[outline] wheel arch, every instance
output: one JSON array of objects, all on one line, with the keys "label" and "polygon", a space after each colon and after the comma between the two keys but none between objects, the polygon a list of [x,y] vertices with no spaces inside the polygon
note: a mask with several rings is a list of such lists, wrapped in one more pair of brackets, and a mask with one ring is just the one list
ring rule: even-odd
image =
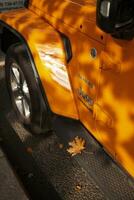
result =
[{"label": "wheel arch", "polygon": [[[5,13],[0,16],[1,20],[0,19],[0,24],[8,29],[19,41],[23,43],[30,59],[32,66],[40,91],[41,95],[47,99],[52,112],[57,114],[76,119],[79,119],[75,101],[73,93],[71,86],[71,82],[68,69],[67,68],[67,62],[63,61],[64,72],[65,78],[68,76],[68,80],[63,83],[63,85],[56,80],[56,81],[52,78],[53,72],[50,72],[46,63],[44,60],[44,56],[45,55],[41,56],[40,47],[39,45],[47,46],[49,43],[49,48],[53,49],[54,46],[54,52],[57,47],[60,55],[61,51],[63,55],[65,52],[62,39],[58,31],[56,30],[50,25],[43,20],[27,9],[22,10],[17,12],[17,11],[9,13]],[[70,86],[69,90],[64,87],[66,83]],[[45,49],[43,49],[43,54],[45,54]],[[55,56],[53,58],[54,62],[55,62]],[[60,78],[58,73],[58,81]],[[53,78],[57,78],[56,76]],[[18,19],[17,17],[18,14]],[[63,77],[62,80],[63,82]]]},{"label": "wheel arch", "polygon": [[[32,55],[29,47],[26,40],[25,39],[20,33],[7,24],[3,21],[0,20],[0,28],[1,40],[4,40],[2,41],[1,42],[1,48],[6,55],[6,53],[7,51],[10,46],[17,43],[21,43],[23,44],[26,51],[30,60],[32,67],[33,70],[36,78],[37,78],[37,81],[39,81],[39,76],[36,69],[33,56]],[[38,83],[40,86],[39,82]]]}]

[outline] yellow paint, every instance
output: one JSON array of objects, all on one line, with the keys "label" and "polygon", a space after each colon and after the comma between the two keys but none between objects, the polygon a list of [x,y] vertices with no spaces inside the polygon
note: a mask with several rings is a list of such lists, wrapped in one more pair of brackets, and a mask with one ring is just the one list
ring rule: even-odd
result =
[{"label": "yellow paint", "polygon": [[[28,9],[21,9],[14,11],[10,11],[10,13],[3,13],[0,18],[19,32],[24,37],[27,42],[35,61],[36,67],[40,77],[48,99],[52,111],[58,114],[63,115],[67,117],[78,118],[77,110],[76,108],[69,78],[66,68],[66,64],[63,46],[59,34],[49,25]],[[66,77],[65,81],[59,80],[58,69],[60,73],[64,74],[64,77]],[[51,71],[49,67],[50,63],[53,64]],[[48,61],[46,57],[50,57]],[[63,97],[60,97],[62,93]]]},{"label": "yellow paint", "polygon": [[[128,42],[114,39],[110,36],[102,32],[96,25],[96,5],[94,0],[44,0],[40,1],[36,0],[30,0],[30,4],[28,9],[22,9],[0,14],[0,19],[8,24],[19,32],[24,37],[28,44],[35,61],[36,67],[38,72],[48,99],[52,111],[60,115],[80,120],[84,125],[115,159],[134,177],[134,152],[133,148],[134,142],[134,108],[133,104],[134,100],[134,58],[133,54],[134,40]],[[68,63],[66,63],[63,44],[57,30],[68,36],[72,45],[73,59]],[[93,105],[91,107],[87,101],[78,95],[78,88],[82,88],[83,94],[87,94],[93,101]],[[97,49],[97,57],[93,58],[91,55],[91,48]]]}]

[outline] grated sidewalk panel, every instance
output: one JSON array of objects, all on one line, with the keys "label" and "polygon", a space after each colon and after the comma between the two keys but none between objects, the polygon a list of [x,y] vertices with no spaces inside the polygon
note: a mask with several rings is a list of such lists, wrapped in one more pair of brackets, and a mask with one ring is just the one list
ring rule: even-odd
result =
[{"label": "grated sidewalk panel", "polygon": [[98,185],[108,198],[108,199],[115,200],[134,200],[134,183],[133,179],[129,178],[127,174],[116,164],[96,141],[78,121],[73,120],[61,117],[56,117],[53,123],[53,124],[56,134],[63,140],[66,145],[73,139],[77,136],[81,137],[81,138],[85,139],[86,143],[86,152],[84,152],[80,155],[75,156],[74,159],[78,162],[80,166],[84,168],[89,175],[93,178]]}]

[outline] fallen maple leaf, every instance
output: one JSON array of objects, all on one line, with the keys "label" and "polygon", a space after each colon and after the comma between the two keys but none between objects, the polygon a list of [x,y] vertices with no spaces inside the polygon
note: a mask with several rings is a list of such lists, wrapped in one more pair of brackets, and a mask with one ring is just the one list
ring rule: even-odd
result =
[{"label": "fallen maple leaf", "polygon": [[69,142],[69,146],[71,146],[66,150],[73,156],[74,156],[81,153],[83,149],[84,151],[85,147],[85,140],[81,138],[80,139],[77,135],[77,138],[76,136],[72,142]]}]

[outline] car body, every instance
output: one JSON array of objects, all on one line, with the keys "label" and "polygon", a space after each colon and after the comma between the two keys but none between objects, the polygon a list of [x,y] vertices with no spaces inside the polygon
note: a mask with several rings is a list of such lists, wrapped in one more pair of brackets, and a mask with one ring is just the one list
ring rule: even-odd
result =
[{"label": "car body", "polygon": [[[102,145],[111,156],[133,177],[134,175],[134,152],[133,148],[134,140],[134,128],[133,124],[134,118],[134,107],[133,109],[134,95],[133,93],[134,89],[134,58],[133,54],[134,44],[134,40],[124,40],[115,38],[99,29],[96,23],[96,0],[55,0],[43,0],[39,1],[35,0],[30,0],[26,7],[0,13],[0,26],[5,27],[11,32],[16,35],[17,38],[21,38],[26,45],[29,53],[34,62],[35,69],[35,76],[40,79],[41,83],[51,110],[55,114],[80,121],[86,128]],[[2,36],[6,41],[6,36]]]}]

